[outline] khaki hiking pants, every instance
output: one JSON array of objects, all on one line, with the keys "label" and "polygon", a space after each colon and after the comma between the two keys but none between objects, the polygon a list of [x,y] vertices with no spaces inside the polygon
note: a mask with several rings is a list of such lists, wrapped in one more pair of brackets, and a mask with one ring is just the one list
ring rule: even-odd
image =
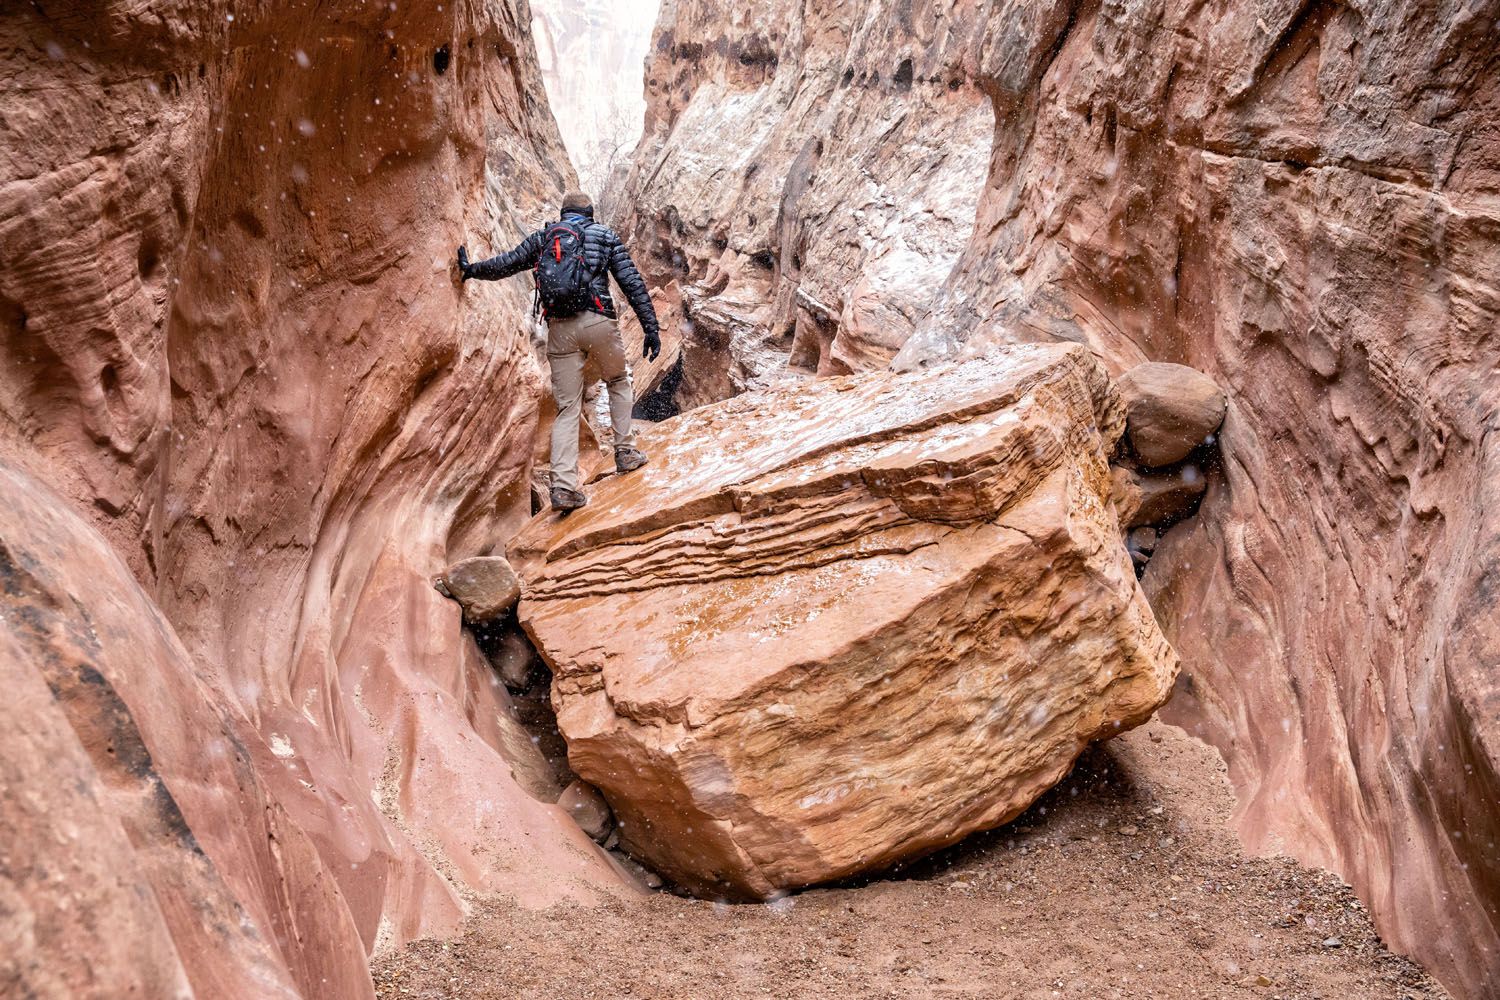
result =
[{"label": "khaki hiking pants", "polygon": [[553,392],[557,410],[551,440],[552,486],[578,491],[579,427],[583,397],[585,363],[592,359],[607,387],[615,448],[634,446],[631,424],[633,391],[622,338],[616,321],[594,312],[585,312],[576,316],[549,320],[547,345]]}]

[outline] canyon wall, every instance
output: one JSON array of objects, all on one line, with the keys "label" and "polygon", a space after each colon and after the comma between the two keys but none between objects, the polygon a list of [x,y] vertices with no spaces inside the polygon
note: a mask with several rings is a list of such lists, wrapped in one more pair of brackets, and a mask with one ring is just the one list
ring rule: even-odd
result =
[{"label": "canyon wall", "polygon": [[[511,246],[574,180],[544,97],[524,3],[345,5],[187,0],[146,5],[109,1],[86,5],[18,4],[0,14],[0,57],[8,93],[0,125],[0,457],[8,517],[0,525],[3,666],[37,724],[12,738],[2,802],[7,842],[39,845],[31,877],[6,870],[0,992],[112,996],[144,963],[160,971],[150,995],[224,995],[225,979],[253,974],[270,995],[370,995],[363,955],[458,926],[471,890],[499,890],[536,904],[619,892],[620,876],[549,799],[543,766],[496,681],[429,580],[451,558],[491,550],[530,514],[530,450],[542,380],[532,352],[526,287],[457,283],[452,250]],[[87,949],[88,935],[131,943],[99,951],[84,979],[60,984],[46,978]],[[91,851],[119,882],[107,891],[86,878],[47,880]],[[204,947],[209,914],[223,946]],[[72,831],[73,839],[48,837],[49,822]],[[134,787],[160,807],[142,812]]]},{"label": "canyon wall", "polygon": [[1494,440],[1500,304],[1500,4],[1423,0],[1409,4],[1266,0],[1241,5],[1153,0],[805,4],[763,0],[730,11],[698,0],[666,2],[647,69],[647,128],[628,175],[608,198],[667,306],[664,359],[641,374],[669,412],[806,372],[895,365],[904,369],[1018,340],[1089,343],[1117,372],[1146,359],[1185,363],[1210,372],[1230,397],[1218,467],[1199,515],[1167,535],[1144,580],[1187,673],[1167,714],[1222,749],[1240,793],[1239,829],[1251,848],[1286,851],[1344,874],[1370,904],[1382,933],[1467,996],[1500,990],[1500,749],[1496,577],[1500,572],[1500,452]]},{"label": "canyon wall", "polygon": [[658,0],[535,0],[532,28],[548,99],[583,189],[596,198],[613,169],[623,168],[641,134],[646,102],[641,84],[642,66],[658,11]]}]

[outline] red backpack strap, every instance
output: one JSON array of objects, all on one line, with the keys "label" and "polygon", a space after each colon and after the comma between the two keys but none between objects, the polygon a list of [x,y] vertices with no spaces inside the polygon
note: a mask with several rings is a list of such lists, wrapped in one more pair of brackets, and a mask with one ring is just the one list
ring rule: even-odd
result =
[{"label": "red backpack strap", "polygon": [[549,249],[545,245],[548,241],[552,244],[551,249],[556,260],[560,262],[562,258],[560,235],[556,232],[560,230],[572,235],[579,244],[581,249],[583,238],[580,232],[568,224],[558,221],[550,225],[544,232],[544,253]]}]

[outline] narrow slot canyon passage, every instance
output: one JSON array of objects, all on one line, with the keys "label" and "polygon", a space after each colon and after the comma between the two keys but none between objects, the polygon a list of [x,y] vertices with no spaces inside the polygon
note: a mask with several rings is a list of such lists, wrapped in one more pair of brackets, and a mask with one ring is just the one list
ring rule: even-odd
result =
[{"label": "narrow slot canyon passage", "polygon": [[32,0],[0,12],[0,164],[0,674],[14,700],[0,755],[0,995],[98,1000],[121,996],[367,1000],[487,998],[1002,997],[1479,1000],[1500,991],[1500,771],[1496,676],[1500,371],[1500,80],[1492,16],[1428,3],[1359,11],[1321,3],[1062,4],[656,0],[315,4],[299,0],[101,0],[87,13]]},{"label": "narrow slot canyon passage", "polygon": [[[559,904],[537,912],[498,894],[478,901],[458,938],[417,942],[373,964],[380,997],[645,996],[661,998],[775,996],[904,997],[1447,996],[1419,966],[1387,950],[1358,897],[1342,879],[1284,857],[1249,856],[1236,836],[1234,791],[1217,750],[1156,719],[1085,753],[1059,784],[1013,821],[934,854],[868,875],[748,903],[677,885],[638,863],[622,845],[619,817],[571,802],[589,833],[650,895],[593,905]],[[907,342],[951,345],[952,272],[967,254],[982,192],[960,190],[997,169],[993,101],[965,92],[957,122],[943,123],[955,148],[912,175],[895,160],[891,187],[868,173],[867,202],[836,207],[859,217],[863,256],[808,256],[827,216],[792,217],[799,200],[816,182],[823,141],[808,144],[790,164],[769,249],[753,250],[757,219],[736,210],[725,223],[704,215],[689,223],[675,206],[655,215],[632,172],[655,172],[680,151],[652,163],[649,136],[628,170],[580,166],[579,178],[608,179],[600,195],[607,222],[646,240],[637,248],[656,299],[667,302],[680,337],[660,364],[640,366],[635,416],[648,426],[755,388],[851,372],[835,347],[841,317],[819,301],[819,267],[861,269],[863,305],[840,307],[852,342],[869,341],[884,321],[867,312],[883,293],[914,321],[884,348],[886,360]],[[539,2],[536,17],[551,100],[564,129],[619,137],[590,104],[620,107],[567,57],[629,14],[588,10],[565,16]],[[513,615],[477,631],[484,651],[509,686],[518,717],[556,767],[557,789],[574,780],[547,693],[555,681]],[[1137,484],[1150,513],[1125,538],[1139,577],[1164,533],[1196,510],[1194,479],[1217,475],[1218,449],[1205,445],[1168,475],[1147,468]],[[918,266],[938,280],[911,302],[890,280],[885,256],[938,228],[944,250],[930,246]],[[594,396],[588,432],[603,447],[609,421],[601,393]],[[714,136],[694,136],[691,111],[672,126],[706,142],[700,160],[716,155]],[[601,150],[574,136],[568,140],[574,163]],[[913,83],[909,59],[895,78],[897,102]],[[726,159],[763,151],[722,148]],[[708,178],[721,175],[711,161],[700,168]],[[919,188],[927,204],[909,204]]]}]

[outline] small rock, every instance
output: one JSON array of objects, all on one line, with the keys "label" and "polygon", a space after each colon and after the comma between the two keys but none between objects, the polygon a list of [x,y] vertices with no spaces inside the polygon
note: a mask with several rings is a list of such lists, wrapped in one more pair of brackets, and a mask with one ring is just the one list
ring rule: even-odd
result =
[{"label": "small rock", "polygon": [[580,827],[596,841],[602,841],[608,836],[613,827],[611,810],[601,794],[592,786],[580,780],[573,780],[558,799],[557,805],[566,810]]},{"label": "small rock", "polygon": [[1126,542],[1132,553],[1140,552],[1148,556],[1155,552],[1159,539],[1158,533],[1154,527],[1142,526],[1129,531]]},{"label": "small rock", "polygon": [[1117,514],[1124,526],[1133,529],[1177,520],[1193,510],[1207,489],[1207,479],[1196,465],[1186,464],[1175,469],[1155,472],[1141,472],[1119,465],[1112,471],[1112,492]]},{"label": "small rock", "polygon": [[534,647],[516,627],[506,630],[490,654],[490,662],[508,688],[518,691],[524,691],[528,686],[538,660]]},{"label": "small rock", "polygon": [[1323,940],[1322,943],[1323,947],[1332,949],[1342,947],[1342,940],[1338,937],[1330,937]]},{"label": "small rock", "polygon": [[1130,837],[1136,836],[1139,832],[1139,828],[1133,824],[1126,824],[1120,828],[1120,833],[1125,836]]},{"label": "small rock", "polygon": [[435,589],[462,605],[465,620],[471,623],[485,622],[498,617],[514,608],[521,595],[521,583],[508,561],[499,555],[465,559],[445,569],[434,583]]},{"label": "small rock", "polygon": [[1207,440],[1222,424],[1226,410],[1225,396],[1212,379],[1191,367],[1165,363],[1146,363],[1133,368],[1115,383],[1126,408],[1128,438],[1135,454],[1149,467],[1160,467],[1179,462]]},{"label": "small rock", "polygon": [[611,851],[610,855],[629,876],[639,884],[648,889],[660,889],[664,884],[663,879],[655,872],[637,862],[628,856],[618,851]]}]

